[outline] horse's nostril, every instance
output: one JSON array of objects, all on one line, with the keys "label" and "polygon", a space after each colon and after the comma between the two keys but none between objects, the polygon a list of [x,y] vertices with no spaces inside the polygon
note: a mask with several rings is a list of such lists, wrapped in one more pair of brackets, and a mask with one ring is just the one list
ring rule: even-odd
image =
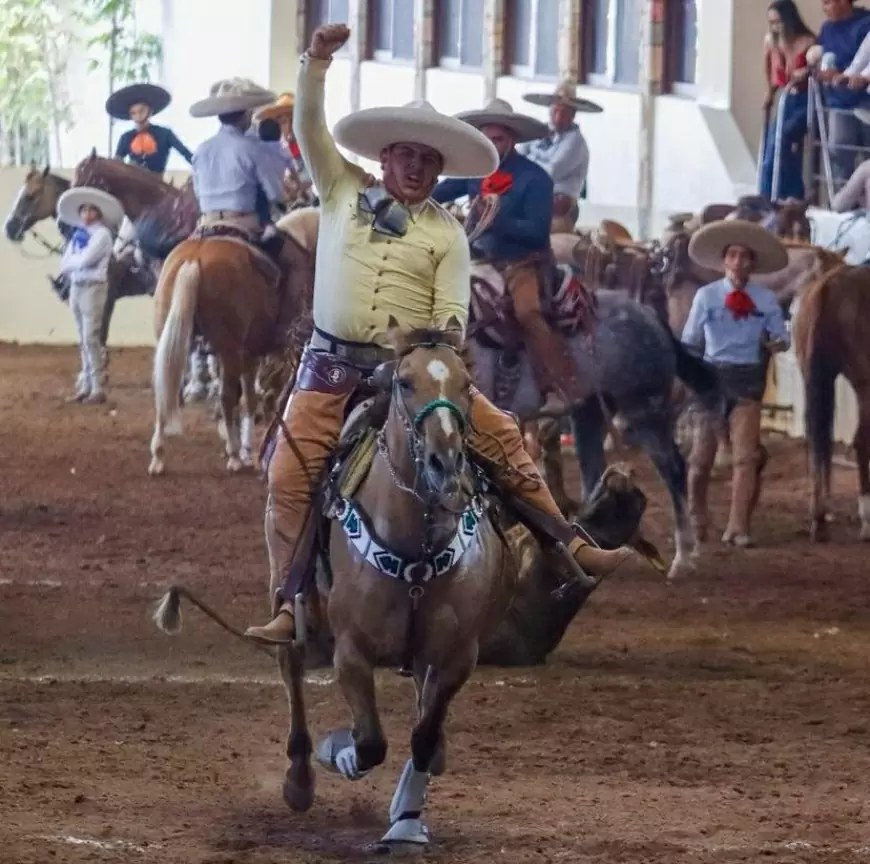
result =
[{"label": "horse's nostril", "polygon": [[444,472],[444,464],[440,456],[436,453],[431,453],[429,457],[429,466],[433,473],[441,476]]}]

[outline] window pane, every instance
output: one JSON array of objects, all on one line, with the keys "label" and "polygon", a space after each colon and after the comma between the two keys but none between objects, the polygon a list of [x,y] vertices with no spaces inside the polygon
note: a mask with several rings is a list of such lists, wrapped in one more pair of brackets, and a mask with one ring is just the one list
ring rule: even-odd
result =
[{"label": "window pane", "polygon": [[373,46],[375,50],[390,52],[392,48],[392,27],[391,0],[376,0],[372,4],[371,10],[372,16],[372,22]]},{"label": "window pane", "polygon": [[438,56],[446,58],[459,59],[460,19],[460,0],[441,0],[437,5],[439,13],[438,28],[439,41],[438,48]]},{"label": "window pane", "polygon": [[466,66],[475,67],[481,67],[483,56],[483,0],[463,0],[461,12],[461,63]]},{"label": "window pane", "polygon": [[344,23],[348,23],[349,7],[348,0],[329,0],[328,20],[331,22]]},{"label": "window pane", "polygon": [[591,52],[587,66],[587,71],[593,74],[604,75],[607,71],[607,46],[610,23],[609,18],[609,0],[591,0],[590,5],[592,21],[592,29],[591,40],[587,44]]},{"label": "window pane", "polygon": [[697,0],[682,0],[682,17],[680,23],[680,44],[678,48],[675,76],[676,81],[683,83],[695,83],[696,62],[697,24]]},{"label": "window pane", "polygon": [[512,65],[527,67],[531,65],[530,54],[530,49],[532,26],[532,10],[533,0],[512,0],[507,7],[508,20],[510,24],[510,61]]},{"label": "window pane", "polygon": [[414,60],[414,3],[407,0],[393,0],[393,20],[392,43],[393,57],[410,60]]},{"label": "window pane", "polygon": [[619,0],[617,11],[617,31],[615,81],[624,84],[637,84],[639,80],[639,57],[641,22],[640,14],[641,8],[641,0]]},{"label": "window pane", "polygon": [[537,39],[537,52],[535,70],[537,74],[554,77],[558,75],[559,8],[559,0],[538,0],[537,7],[536,33]]}]

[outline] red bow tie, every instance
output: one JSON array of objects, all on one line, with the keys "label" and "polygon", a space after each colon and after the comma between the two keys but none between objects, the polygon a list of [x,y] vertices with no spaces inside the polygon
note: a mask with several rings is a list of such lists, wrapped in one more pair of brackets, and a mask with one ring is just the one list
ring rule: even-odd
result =
[{"label": "red bow tie", "polygon": [[732,313],[734,320],[744,320],[756,312],[756,307],[752,299],[744,290],[734,289],[726,295],[725,302],[725,307]]}]

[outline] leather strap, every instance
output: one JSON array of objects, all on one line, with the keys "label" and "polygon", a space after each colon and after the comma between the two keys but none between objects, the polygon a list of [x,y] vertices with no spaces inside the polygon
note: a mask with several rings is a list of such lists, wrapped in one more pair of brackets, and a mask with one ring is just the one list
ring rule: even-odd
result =
[{"label": "leather strap", "polygon": [[363,372],[341,358],[329,353],[318,351],[306,345],[300,361],[296,382],[296,390],[334,395],[339,395],[351,393],[358,389],[363,380]]}]

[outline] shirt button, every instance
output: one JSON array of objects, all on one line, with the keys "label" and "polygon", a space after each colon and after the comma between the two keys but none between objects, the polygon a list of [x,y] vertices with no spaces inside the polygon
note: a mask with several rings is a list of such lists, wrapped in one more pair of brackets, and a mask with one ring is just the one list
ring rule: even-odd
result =
[{"label": "shirt button", "polygon": [[392,240],[391,239],[387,239],[386,242],[388,245],[391,244]]},{"label": "shirt button", "polygon": [[378,270],[377,273],[378,276],[382,276],[384,275],[384,271],[382,270]]}]

